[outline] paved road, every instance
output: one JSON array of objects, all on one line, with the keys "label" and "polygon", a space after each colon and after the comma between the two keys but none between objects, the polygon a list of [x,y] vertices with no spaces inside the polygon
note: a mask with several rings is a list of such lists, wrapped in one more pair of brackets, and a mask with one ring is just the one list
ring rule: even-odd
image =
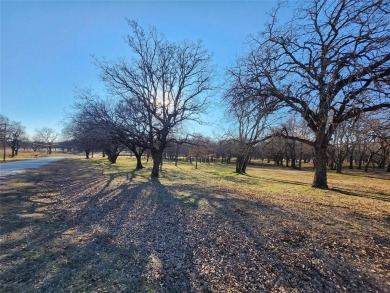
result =
[{"label": "paved road", "polygon": [[0,166],[0,179],[12,174],[19,173],[25,171],[29,169],[37,168],[44,165],[63,159],[64,158],[39,158],[41,159],[36,159],[17,161],[5,163],[1,163]]}]

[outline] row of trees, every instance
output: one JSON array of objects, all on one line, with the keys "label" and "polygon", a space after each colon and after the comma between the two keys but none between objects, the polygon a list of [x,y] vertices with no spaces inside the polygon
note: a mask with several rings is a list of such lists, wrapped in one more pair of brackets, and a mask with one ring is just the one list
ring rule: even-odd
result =
[{"label": "row of trees", "polygon": [[10,119],[5,116],[0,114],[0,137],[2,144],[3,149],[4,147],[4,155],[5,153],[5,147],[7,146],[11,147],[12,157],[17,156],[20,142],[23,137],[25,133],[24,127],[22,126],[20,122],[11,121]]},{"label": "row of trees", "polygon": [[[390,107],[389,87],[390,65],[390,54],[389,50],[390,36],[388,16],[390,11],[390,2],[385,0],[358,1],[354,0],[317,0],[302,2],[296,10],[293,19],[282,23],[278,17],[282,5],[280,4],[271,12],[269,21],[262,32],[252,39],[250,52],[239,60],[229,71],[231,86],[226,94],[231,106],[235,107],[237,98],[244,109],[248,107],[262,109],[259,113],[261,120],[268,116],[270,111],[282,115],[288,111],[299,115],[306,123],[311,132],[309,136],[291,132],[283,126],[276,135],[311,146],[314,151],[315,173],[313,187],[327,188],[327,163],[332,139],[338,140],[343,129],[347,129],[349,124],[356,124],[364,114]],[[241,113],[235,116],[238,124],[250,129],[256,125],[260,118],[255,118],[246,127],[242,121]],[[238,137],[247,146],[259,139],[248,135],[241,137],[241,131]]]},{"label": "row of trees", "polygon": [[[282,162],[287,159],[296,168],[297,154],[303,161],[303,152],[311,151],[315,169],[313,187],[327,188],[327,167],[336,168],[340,173],[342,164],[348,155],[353,159],[357,155],[361,157],[359,165],[364,161],[367,165],[378,156],[383,158],[381,165],[387,163],[388,121],[390,104],[389,91],[390,61],[389,44],[390,38],[388,17],[390,6],[389,0],[358,1],[354,0],[313,0],[300,3],[291,20],[282,22],[278,18],[282,5],[278,5],[270,14],[270,18],[263,31],[252,38],[248,54],[240,58],[228,71],[229,80],[224,101],[230,114],[235,119],[235,128],[230,134],[226,159],[236,157],[236,172],[246,172],[247,165],[260,146],[266,147],[279,139],[286,148],[278,154],[273,154],[274,161]],[[89,90],[80,92],[81,100],[75,105],[76,110],[70,118],[67,133],[81,144],[99,145],[113,162],[121,149],[127,146],[138,158],[146,149],[153,158],[152,177],[157,177],[164,153],[168,147],[176,145],[176,149],[185,142],[193,144],[192,154],[196,159],[208,145],[203,137],[190,140],[180,131],[187,120],[195,120],[204,109],[212,90],[213,67],[210,63],[210,55],[200,42],[194,43],[187,41],[176,43],[169,42],[153,28],[146,31],[133,21],[127,21],[132,33],[126,38],[131,54],[130,60],[120,59],[113,61],[94,59],[111,98],[103,100]],[[369,115],[385,109],[381,114]],[[143,167],[139,160],[138,168]]]},{"label": "row of trees", "polygon": [[[236,166],[236,172],[246,172],[246,168],[252,160],[272,161],[277,165],[283,165],[296,169],[301,169],[303,163],[310,162],[314,155],[314,149],[303,142],[285,138],[278,135],[279,128],[275,128],[273,135],[267,135],[264,139],[248,146],[243,150],[243,142],[234,137],[216,140],[199,135],[186,138],[184,144],[182,139],[173,140],[164,151],[164,158],[178,162],[179,158],[195,164],[196,169],[199,162],[214,162],[229,163],[233,161]],[[108,101],[100,100],[89,91],[83,91],[79,97],[80,102],[75,105],[78,114],[71,116],[72,122],[68,124],[67,133],[76,139],[66,143],[77,149],[85,151],[87,159],[92,151],[103,151],[111,163],[115,163],[120,152],[126,149],[132,151],[137,160],[137,169],[143,168],[141,159],[142,155],[149,157],[152,153],[148,149],[137,146],[129,139],[122,121],[123,116],[122,107],[108,108]],[[342,125],[332,138],[328,150],[327,166],[340,174],[347,158],[350,168],[367,169],[371,165],[382,169],[386,167],[390,172],[390,129],[387,116],[383,115],[367,116],[359,119],[359,123],[352,123],[353,127]],[[310,131],[303,121],[292,117],[282,127],[286,133],[299,134],[310,140]],[[241,159],[245,153],[245,164]]]},{"label": "row of trees", "polygon": [[[390,173],[390,131],[389,122],[386,116],[377,114],[376,117],[368,116],[360,119],[358,124],[355,123],[353,128],[348,128],[343,124],[332,138],[328,151],[327,167],[340,173],[347,162],[349,168],[365,169],[367,171],[370,166],[374,166],[380,169],[386,169]],[[215,140],[199,136],[191,139],[191,144],[174,146],[168,149],[165,154],[166,158],[176,161],[179,156],[191,162],[195,161],[206,162],[235,163],[237,172],[242,172],[239,168],[243,165],[239,158],[243,155],[242,142],[234,138]],[[247,153],[246,167],[251,162],[262,160],[268,163],[272,161],[276,165],[282,165],[296,169],[301,169],[304,163],[312,162],[314,155],[314,148],[302,142],[277,136],[269,135],[266,139],[251,146],[251,151]],[[307,133],[308,129],[302,121],[294,121],[294,119],[290,119],[288,124],[283,127],[290,133]]]},{"label": "row of trees", "polygon": [[58,135],[53,129],[46,127],[40,129],[36,129],[34,133],[31,138],[27,134],[24,126],[20,122],[12,121],[7,117],[0,114],[0,141],[5,153],[5,147],[9,147],[11,150],[11,157],[14,157],[18,155],[19,150],[21,147],[35,150],[43,148],[46,148],[49,154],[51,153],[53,144],[57,141]]}]

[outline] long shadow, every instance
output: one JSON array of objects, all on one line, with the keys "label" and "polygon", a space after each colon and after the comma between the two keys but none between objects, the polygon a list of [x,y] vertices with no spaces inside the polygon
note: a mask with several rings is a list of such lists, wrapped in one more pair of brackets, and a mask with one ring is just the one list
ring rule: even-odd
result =
[{"label": "long shadow", "polygon": [[[99,289],[114,292],[146,292],[153,290],[192,292],[191,287],[180,260],[187,253],[181,253],[179,249],[185,249],[184,234],[180,234],[183,230],[178,228],[175,208],[167,210],[168,203],[161,205],[161,199],[170,199],[161,184],[157,181],[132,184],[124,183],[111,186],[111,182],[125,174],[115,174],[103,175],[98,171],[78,168],[67,169],[68,183],[57,188],[56,198],[60,200],[62,204],[50,203],[43,205],[35,205],[36,199],[41,200],[46,191],[54,189],[52,185],[59,184],[55,176],[46,173],[43,180],[42,173],[35,176],[42,184],[32,188],[15,190],[16,197],[13,202],[8,199],[7,206],[23,203],[29,207],[22,213],[26,215],[34,214],[35,209],[39,209],[42,217],[32,220],[17,212],[13,218],[4,219],[4,224],[9,227],[2,232],[6,237],[1,245],[2,261],[5,265],[0,271],[0,291],[9,292],[22,292],[30,290],[44,292],[75,291],[87,291]],[[20,181],[36,181],[31,175],[27,178],[20,178]],[[79,170],[87,171],[89,175],[79,176]],[[12,222],[17,222],[19,226],[8,225]]]},{"label": "long shadow", "polygon": [[[249,180],[253,180],[254,183],[258,183],[258,181],[263,182],[281,183],[290,185],[294,185],[311,187],[311,184],[306,183],[292,180],[285,180],[274,178],[266,178],[262,177],[259,179],[246,174],[241,174],[238,176],[222,175],[221,178],[228,181],[234,181],[232,182],[242,183],[242,177],[239,176],[243,176],[251,178]],[[375,193],[373,192],[365,194],[359,193],[349,190],[338,188],[331,188],[328,190],[331,190],[341,194],[351,196],[365,198],[389,202],[390,200],[390,194],[386,193]],[[372,178],[381,179],[383,178],[373,177]],[[369,175],[364,177],[370,177]],[[357,174],[353,176],[358,176]],[[288,190],[288,187],[285,188]]]},{"label": "long shadow", "polygon": [[358,193],[351,191],[338,188],[331,188],[330,190],[334,191],[343,195],[351,196],[355,197],[368,198],[383,201],[390,202],[390,194],[382,193],[376,193],[379,195],[375,196],[373,192],[373,194],[366,194]]},{"label": "long shadow", "polygon": [[217,175],[218,177],[228,181],[240,183],[244,180],[248,182],[258,183],[259,181],[271,182],[279,183],[283,183],[295,185],[311,186],[307,183],[291,180],[284,180],[273,178],[265,178],[261,177],[260,179],[258,177],[243,173],[239,174],[235,173],[232,172],[232,175],[223,174],[217,173],[212,173],[213,175]]},{"label": "long shadow", "polygon": [[310,184],[302,182],[290,180],[284,180],[273,178],[261,178],[260,180],[268,182],[282,183],[294,185],[307,186],[311,186]]},{"label": "long shadow", "polygon": [[[337,286],[349,286],[349,290],[358,292],[362,287],[368,285],[379,291],[378,278],[374,275],[355,278],[358,271],[351,263],[339,259],[328,250],[322,239],[315,241],[310,236],[316,228],[306,221],[308,220],[299,214],[268,204],[236,198],[216,189],[203,190],[198,185],[174,188],[182,192],[191,188],[195,202],[190,206],[198,208],[201,201],[208,201],[214,213],[205,216],[205,222],[202,230],[198,233],[197,237],[203,240],[194,247],[202,247],[206,246],[207,250],[195,249],[197,258],[193,263],[198,263],[198,268],[212,265],[213,261],[224,262],[223,270],[214,275],[203,278],[203,283],[209,284],[208,288],[212,288],[213,278],[223,275],[220,281],[226,282],[229,276],[235,281],[240,282],[240,290],[244,292],[267,292],[283,288],[288,290],[296,290],[300,292],[337,291]],[[247,280],[259,280],[259,276],[268,276],[272,273],[264,282],[251,283]],[[323,263],[322,268],[312,264],[319,259]],[[284,227],[281,234],[276,233],[274,227]],[[203,277],[202,270],[198,269],[197,275]],[[243,270],[242,267],[246,268],[250,267],[250,270]],[[223,243],[222,238],[229,243]]]},{"label": "long shadow", "polygon": [[[138,257],[135,246],[130,243],[119,245],[112,241],[113,234],[102,227],[97,227],[96,232],[91,226],[98,224],[101,217],[91,217],[76,208],[74,211],[65,209],[77,203],[76,199],[81,196],[92,196],[98,194],[100,198],[104,197],[103,190],[108,188],[110,179],[93,169],[79,165],[71,166],[57,165],[66,169],[67,178],[65,185],[60,185],[63,179],[53,176],[53,169],[46,172],[42,170],[38,173],[30,173],[17,177],[20,183],[33,182],[29,186],[21,188],[16,187],[9,190],[7,195],[2,194],[1,198],[3,210],[1,230],[2,236],[1,247],[0,292],[52,292],[75,291],[90,291],[100,287],[111,292],[121,291],[144,292],[144,279],[141,271],[137,271],[137,267],[131,265],[135,262],[144,262],[143,258]],[[36,202],[47,196],[55,186],[58,194],[49,194],[58,200],[68,202],[65,206],[57,206],[57,202],[41,203]],[[96,194],[90,193],[89,188],[98,184],[102,187]],[[30,216],[38,210],[40,217],[33,219],[24,216]],[[84,211],[98,214],[101,210],[91,211]],[[19,212],[20,205],[26,208]],[[106,283],[107,277],[112,283]]]},{"label": "long shadow", "polygon": [[[9,227],[2,231],[0,291],[9,292],[53,292],[76,291],[143,292],[221,292],[226,289],[235,292],[256,292],[293,291],[304,292],[337,291],[336,285],[347,288],[351,292],[359,292],[359,288],[368,288],[374,291],[383,291],[385,285],[371,274],[361,275],[350,262],[340,259],[322,244],[322,238],[311,239],[311,232],[315,228],[296,212],[268,203],[238,197],[229,190],[214,188],[194,182],[184,185],[164,185],[158,180],[146,180],[138,172],[104,174],[99,170],[90,169],[88,163],[75,166],[62,163],[58,165],[68,177],[65,184],[49,170],[45,177],[36,177],[37,186],[25,188],[15,188],[14,198],[5,203],[11,208],[1,220]],[[25,211],[21,214],[17,212],[17,203],[26,204]],[[34,219],[25,217],[39,211],[41,216]],[[46,197],[53,200],[35,204]],[[323,266],[315,266],[314,261],[321,261]]]},{"label": "long shadow", "polygon": [[371,179],[386,180],[390,180],[390,173],[383,171],[371,171],[365,172],[361,170],[351,171],[353,170],[345,170],[344,174],[349,175],[347,176],[362,177]]}]

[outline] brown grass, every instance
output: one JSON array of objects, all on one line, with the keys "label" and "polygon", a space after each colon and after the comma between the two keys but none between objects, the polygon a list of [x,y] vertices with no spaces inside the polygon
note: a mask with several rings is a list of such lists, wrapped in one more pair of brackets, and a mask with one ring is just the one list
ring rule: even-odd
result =
[{"label": "brown grass", "polygon": [[295,171],[270,166],[250,167],[247,175],[234,174],[232,165],[200,164],[198,171],[190,164],[165,164],[160,180],[149,180],[150,167],[140,171],[132,171],[135,165],[132,159],[120,158],[117,165],[110,165],[98,158],[93,161],[67,159],[24,174],[18,175],[1,182],[0,211],[0,291],[7,292],[251,292],[389,292],[390,251],[390,176],[385,173],[367,173],[351,170],[342,175],[329,173],[330,190],[317,190],[310,187],[313,175],[311,171]]},{"label": "brown grass", "polygon": [[53,154],[48,154],[47,150],[45,149],[40,149],[36,151],[25,149],[20,149],[17,156],[12,157],[11,154],[12,153],[10,148],[6,148],[6,154],[5,161],[3,161],[3,150],[4,149],[0,148],[0,164],[10,162],[22,160],[26,160],[38,158],[53,157],[81,157],[85,156],[81,153],[75,153],[75,154],[67,152],[63,152],[59,149],[57,149],[53,148],[52,153]]}]

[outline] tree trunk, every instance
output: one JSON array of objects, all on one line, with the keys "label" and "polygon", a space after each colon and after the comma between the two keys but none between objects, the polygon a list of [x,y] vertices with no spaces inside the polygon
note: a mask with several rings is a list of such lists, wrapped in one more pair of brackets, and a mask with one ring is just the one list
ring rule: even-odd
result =
[{"label": "tree trunk", "polygon": [[371,163],[373,156],[374,158],[375,153],[371,153],[371,154],[368,159],[366,165],[365,163],[364,171],[367,172],[368,172],[368,168],[370,163]]},{"label": "tree trunk", "polygon": [[360,155],[358,163],[358,168],[359,170],[362,169],[363,156],[361,155]]},{"label": "tree trunk", "polygon": [[349,164],[350,162],[349,166],[349,169],[353,169],[353,155],[351,152],[350,157]]},{"label": "tree trunk", "polygon": [[346,155],[341,152],[338,155],[337,159],[336,168],[336,173],[341,174],[342,172],[342,167],[344,160],[346,156]]},{"label": "tree trunk", "polygon": [[293,169],[297,169],[296,164],[296,160],[294,156],[291,161],[291,168]]},{"label": "tree trunk", "polygon": [[143,154],[134,153],[134,154],[136,158],[137,163],[136,166],[136,170],[138,170],[143,169],[142,160],[141,161],[142,155]]},{"label": "tree trunk", "polygon": [[90,151],[89,150],[85,150],[86,159],[90,159],[89,158]]},{"label": "tree trunk", "polygon": [[336,165],[336,173],[341,174],[342,172],[342,166],[343,162],[342,161],[338,161]]},{"label": "tree trunk", "polygon": [[315,148],[314,162],[315,170],[315,174],[313,184],[312,186],[316,188],[326,189],[328,188],[327,181],[327,168],[326,164],[327,162],[327,147],[322,146]]},{"label": "tree trunk", "polygon": [[250,155],[247,155],[244,160],[243,164],[242,165],[241,172],[245,174],[246,173],[246,169],[248,164],[250,160]]},{"label": "tree trunk", "polygon": [[387,148],[385,147],[383,147],[383,155],[382,153],[381,157],[378,167],[380,169],[384,169],[386,164],[386,159],[388,155]]},{"label": "tree trunk", "polygon": [[242,164],[243,160],[242,156],[240,155],[241,156],[237,156],[236,161],[236,173],[241,173]]},{"label": "tree trunk", "polygon": [[158,151],[153,154],[152,153],[153,159],[153,166],[151,174],[152,179],[153,178],[158,178],[159,176],[160,166],[162,162],[162,160],[163,152]]},{"label": "tree trunk", "polygon": [[139,148],[139,149],[133,144],[129,144],[131,143],[125,145],[131,150],[132,154],[130,154],[130,155],[134,154],[136,158],[136,170],[139,170],[143,168],[142,161],[142,155],[144,151],[144,149]]},{"label": "tree trunk", "polygon": [[390,161],[387,166],[387,170],[385,171],[390,172]]},{"label": "tree trunk", "polygon": [[17,140],[15,139],[13,139],[11,143],[11,157],[13,157],[17,155],[17,151],[16,153],[17,147]]},{"label": "tree trunk", "polygon": [[195,161],[195,169],[198,169],[198,159],[196,156]]},{"label": "tree trunk", "polygon": [[115,164],[118,156],[120,154],[114,153],[110,154],[108,156],[110,163]]}]

